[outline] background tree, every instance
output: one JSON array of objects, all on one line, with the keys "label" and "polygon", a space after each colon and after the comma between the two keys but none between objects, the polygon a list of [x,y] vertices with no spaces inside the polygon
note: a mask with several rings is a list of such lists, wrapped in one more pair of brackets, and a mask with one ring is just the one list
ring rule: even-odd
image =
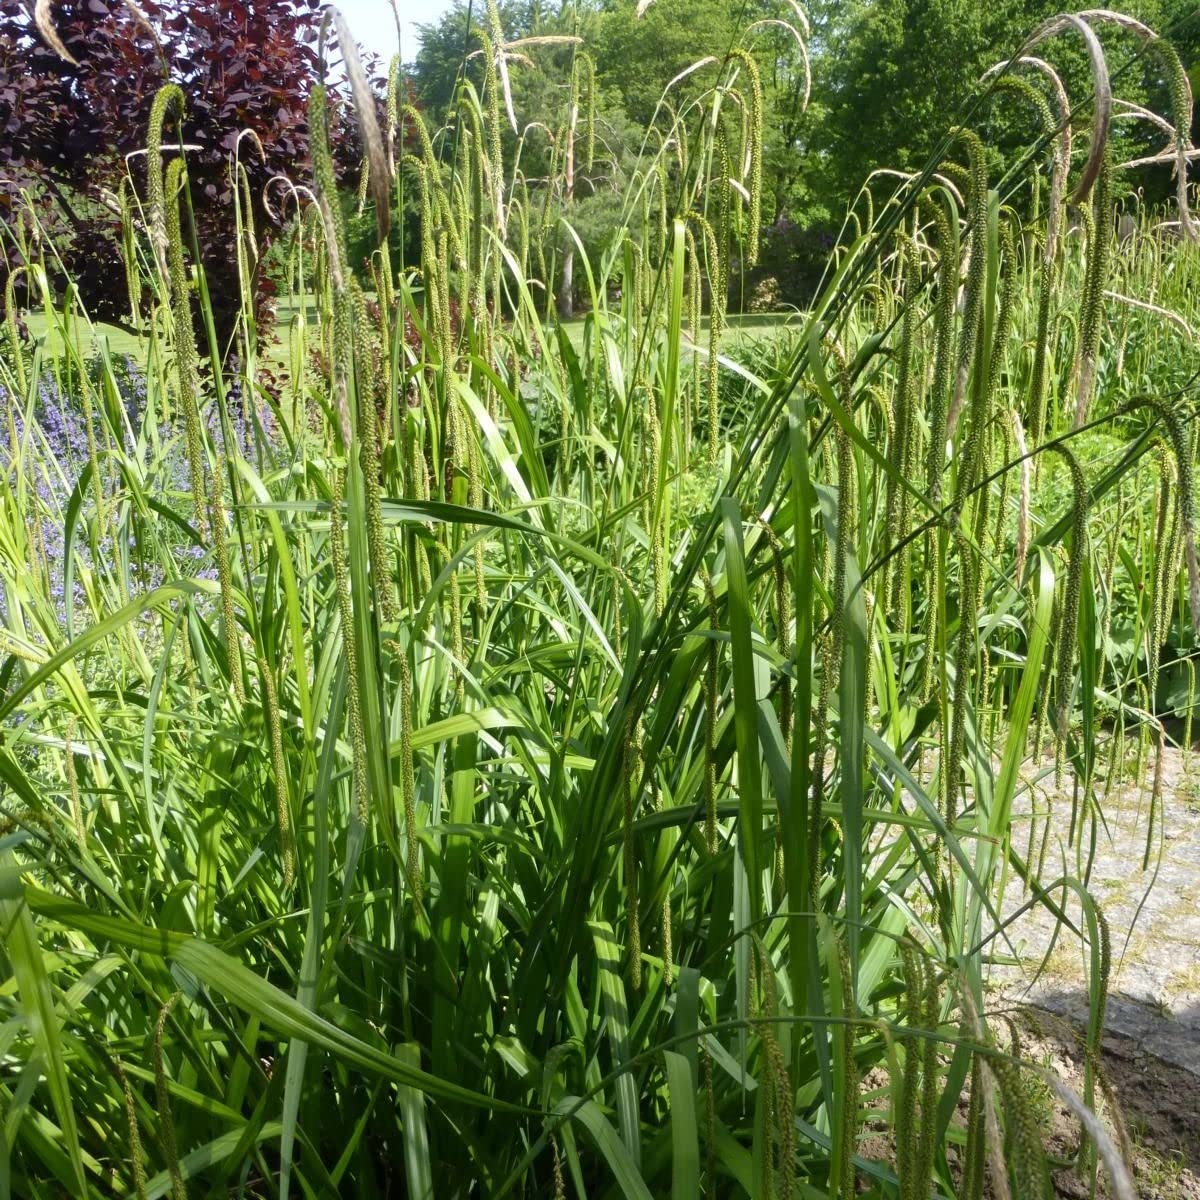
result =
[{"label": "background tree", "polygon": [[[993,62],[1017,50],[1038,23],[1062,10],[1058,0],[804,0],[812,89],[794,38],[778,21],[802,22],[787,0],[656,0],[638,17],[636,0],[574,0],[561,6],[524,0],[500,6],[508,38],[555,32],[578,33],[596,65],[598,166],[578,190],[572,218],[590,252],[603,248],[607,234],[618,227],[621,198],[667,82],[707,55],[721,59],[737,44],[751,49],[762,74],[764,111],[763,254],[756,275],[777,278],[783,300],[804,304],[825,259],[830,237],[864,180],[878,167],[910,169],[921,165],[950,126],[964,120],[978,102],[997,174],[1040,133],[1034,113],[1010,92],[980,100],[979,77]],[[481,60],[463,58],[478,46],[468,33],[468,5],[459,0],[440,22],[422,28],[422,45],[413,68],[413,86],[434,123],[443,119],[462,71],[481,81]],[[1160,66],[1136,39],[1109,25],[1101,31],[1118,95],[1162,112],[1170,109]],[[1194,0],[1126,0],[1120,7],[1168,37],[1192,72],[1194,89],[1200,92],[1200,12]],[[514,71],[513,84],[525,119],[557,129],[570,75],[570,54],[539,55],[536,71]],[[1060,69],[1073,97],[1090,95],[1087,59],[1077,39],[1065,34],[1043,48]],[[1120,122],[1115,128],[1115,155],[1131,159],[1161,149],[1162,133],[1138,122]],[[1143,187],[1149,200],[1167,200],[1173,187],[1169,172],[1156,165],[1140,173],[1121,172],[1118,187]],[[522,167],[530,178],[550,168],[548,142],[530,138],[522,148]],[[677,110],[713,82],[711,70],[692,74],[670,93]],[[750,295],[757,277],[745,278],[741,290]],[[518,139],[509,138],[505,146],[510,162]],[[482,18],[482,4],[474,4],[473,20]]]}]

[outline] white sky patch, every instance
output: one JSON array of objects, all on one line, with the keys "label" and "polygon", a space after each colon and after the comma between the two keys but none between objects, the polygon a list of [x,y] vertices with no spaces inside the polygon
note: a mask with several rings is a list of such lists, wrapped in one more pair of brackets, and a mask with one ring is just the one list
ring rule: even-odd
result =
[{"label": "white sky patch", "polygon": [[[389,0],[335,0],[363,50],[374,53],[386,63],[396,53],[397,37],[394,15]],[[418,25],[434,23],[451,8],[451,0],[397,0],[401,18],[402,54],[405,62],[414,61],[419,45]]]}]

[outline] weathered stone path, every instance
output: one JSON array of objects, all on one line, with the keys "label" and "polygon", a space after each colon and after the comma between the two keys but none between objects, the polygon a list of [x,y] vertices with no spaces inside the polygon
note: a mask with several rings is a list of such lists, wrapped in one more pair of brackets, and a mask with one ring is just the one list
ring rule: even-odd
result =
[{"label": "weathered stone path", "polygon": [[[1113,960],[1103,1052],[1103,1067],[1134,1138],[1139,1194],[1151,1198],[1200,1198],[1200,751],[1187,758],[1178,750],[1167,748],[1163,758],[1162,801],[1148,867],[1144,869],[1153,763],[1149,762],[1144,785],[1113,789],[1104,809],[1107,828],[1099,828],[1089,888],[1109,922]],[[1064,929],[1039,977],[1036,969],[1051,945],[1056,920],[1040,904],[1018,917],[1009,932],[1023,966],[994,966],[990,979],[997,1008],[1025,1007],[1032,1017],[1034,1052],[1048,1055],[1067,1078],[1079,1074],[1082,1058],[1076,1032],[1085,1027],[1088,1015],[1087,960],[1077,937]],[[1070,820],[1070,798],[1055,799],[1044,872],[1045,881],[1081,870],[1073,851],[1063,848]],[[1028,899],[1017,879],[1006,890],[1004,915],[1014,913]],[[1023,854],[1028,834],[1029,797],[1018,808],[1018,844]],[[1143,1182],[1153,1174],[1147,1163],[1170,1164],[1169,1181]],[[1068,916],[1079,920],[1079,904],[1072,896],[1067,903]],[[1061,1196],[1073,1195],[1070,1181],[1057,1179]],[[1043,812],[1046,801],[1039,786],[1038,811]]]},{"label": "weathered stone path", "polygon": [[[1150,804],[1150,778],[1143,787],[1113,788],[1104,813],[1107,830],[1100,826],[1089,888],[1109,922],[1113,961],[1107,1026],[1112,1033],[1135,1041],[1143,1050],[1200,1077],[1200,752],[1187,764],[1178,749],[1166,749],[1163,767],[1163,802],[1148,868],[1143,870]],[[994,977],[1007,995],[1063,1015],[1087,1020],[1086,953],[1066,930],[1052,952],[1047,968],[1025,993],[1051,941],[1055,920],[1039,905],[1017,919],[1009,936],[1026,963],[1026,969],[997,968]],[[1047,881],[1063,873],[1064,854],[1067,874],[1077,871],[1074,852],[1055,844],[1067,836],[1070,800],[1056,800],[1045,867]],[[1025,901],[1019,881],[1013,882],[1006,893],[1006,912],[1012,913]],[[1079,904],[1069,897],[1067,911],[1076,920]],[[1027,822],[1028,802],[1020,819]]]}]

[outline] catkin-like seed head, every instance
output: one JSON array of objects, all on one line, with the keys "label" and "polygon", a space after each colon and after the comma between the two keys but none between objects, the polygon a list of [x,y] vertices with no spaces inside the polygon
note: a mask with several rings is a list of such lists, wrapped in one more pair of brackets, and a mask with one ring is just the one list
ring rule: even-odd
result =
[{"label": "catkin-like seed head", "polygon": [[635,838],[633,828],[637,798],[642,772],[640,723],[632,713],[627,720],[624,737],[622,775],[623,809],[623,860],[625,880],[628,954],[631,982],[634,989],[641,987],[641,969],[640,895]]},{"label": "catkin-like seed head", "polygon": [[969,190],[968,194],[969,254],[956,378],[947,419],[948,434],[952,439],[965,400],[971,367],[979,350],[978,344],[984,291],[986,285],[988,184],[985,153],[981,138],[973,131],[959,128],[954,133],[967,147]]},{"label": "catkin-like seed head", "polygon": [[179,193],[187,184],[183,160],[178,158],[170,163],[165,177],[169,201],[166,211],[167,254],[171,284],[171,310],[175,347],[180,408],[184,416],[186,445],[194,512],[198,530],[203,539],[206,531],[205,447],[199,411],[199,392],[197,358],[188,281],[184,262]]},{"label": "catkin-like seed head", "polygon": [[757,264],[759,253],[763,176],[763,88],[758,66],[753,56],[743,49],[734,49],[729,56],[744,68],[750,82],[748,120],[746,135],[749,145],[743,148],[743,157],[749,159],[749,172],[748,189],[750,198],[749,206],[746,255],[747,265],[752,267]]},{"label": "catkin-like seed head", "polygon": [[156,94],[151,108],[146,147],[147,193],[149,212],[149,236],[163,277],[168,277],[167,254],[167,240],[165,224],[165,198],[163,178],[162,151],[163,126],[168,113],[173,113],[178,121],[182,121],[186,110],[185,96],[178,84],[169,83],[162,86]]},{"label": "catkin-like seed head", "polygon": [[1112,235],[1111,173],[1112,169],[1111,155],[1106,148],[1093,193],[1093,204],[1090,223],[1087,264],[1079,322],[1078,370],[1074,429],[1086,424],[1095,382],[1096,364],[1101,331],[1105,288]]},{"label": "catkin-like seed head", "polygon": [[153,1061],[158,1114],[171,1188],[171,1200],[187,1200],[177,1145],[174,1117],[164,1059],[164,1045],[166,1025],[171,1012],[182,997],[182,993],[177,991],[160,1008],[155,1027],[153,1046]]}]

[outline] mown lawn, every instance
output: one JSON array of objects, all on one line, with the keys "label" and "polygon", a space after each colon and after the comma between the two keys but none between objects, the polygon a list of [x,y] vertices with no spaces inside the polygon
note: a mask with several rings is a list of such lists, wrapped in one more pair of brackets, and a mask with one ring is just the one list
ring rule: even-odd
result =
[{"label": "mown lawn", "polygon": [[[128,330],[112,324],[75,319],[72,323],[68,334],[61,323],[52,324],[42,312],[26,314],[26,324],[34,341],[44,341],[47,355],[61,357],[68,335],[72,338],[81,357],[88,359],[102,342],[106,338],[110,354],[119,357],[127,355],[137,357],[140,351],[139,338]],[[782,331],[797,320],[794,313],[732,314],[727,317],[721,344],[728,345],[744,339],[751,340]],[[292,320],[302,307],[299,298],[291,298],[278,303],[277,322],[273,335],[265,340],[264,353],[268,359],[282,363],[289,361]],[[580,316],[564,325],[574,346],[582,346],[586,317]],[[318,318],[316,307],[310,300],[306,305],[306,316],[314,328]],[[704,329],[708,327],[707,315],[702,322]]]}]

